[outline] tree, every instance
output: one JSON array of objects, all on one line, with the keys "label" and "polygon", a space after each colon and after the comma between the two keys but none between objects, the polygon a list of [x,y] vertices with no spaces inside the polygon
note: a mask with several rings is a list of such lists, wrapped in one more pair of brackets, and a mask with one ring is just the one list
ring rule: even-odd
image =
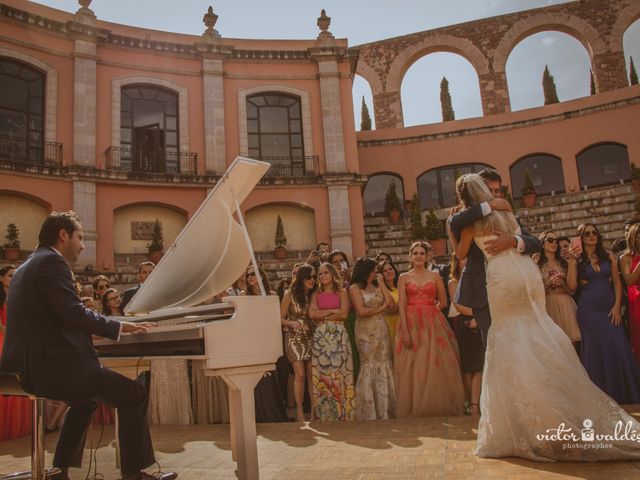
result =
[{"label": "tree", "polygon": [[448,121],[455,120],[455,115],[454,111],[452,107],[452,102],[449,90],[449,84],[445,76],[443,78],[440,85],[440,97],[442,113],[442,117],[443,121]]},{"label": "tree", "polygon": [[530,173],[528,169],[524,171],[524,178],[523,185],[521,191],[522,195],[526,195],[536,193],[536,190]]},{"label": "tree", "polygon": [[630,70],[629,79],[630,85],[637,85],[639,82],[637,73],[634,64],[633,59],[630,55]]},{"label": "tree", "polygon": [[414,194],[411,201],[410,217],[411,231],[413,240],[418,240],[424,238],[424,229],[422,221],[422,215],[419,198],[417,194]]},{"label": "tree", "polygon": [[446,232],[443,221],[439,220],[434,210],[432,208],[428,213],[425,218],[424,231],[424,235],[428,240],[432,241],[437,239],[446,237]]},{"label": "tree", "polygon": [[157,218],[153,224],[153,228],[151,242],[147,247],[149,252],[161,252],[164,247],[162,228],[161,224]]},{"label": "tree", "polygon": [[275,236],[275,245],[278,247],[285,247],[287,244],[287,239],[285,234],[282,220],[280,215],[278,215]]},{"label": "tree", "polygon": [[547,65],[545,65],[545,69],[543,75],[543,82],[544,101],[544,105],[559,103],[559,99],[558,97],[555,83],[554,78],[550,73]]},{"label": "tree", "polygon": [[364,98],[364,96],[362,96],[361,119],[361,131],[371,130],[372,126],[372,123],[368,108]]},{"label": "tree", "polygon": [[388,187],[385,197],[385,212],[388,213],[393,210],[401,211],[401,203],[398,195],[397,194],[395,181],[391,180]]},{"label": "tree", "polygon": [[19,232],[17,226],[13,223],[8,223],[5,237],[6,241],[3,248],[11,248],[20,249]]},{"label": "tree", "polygon": [[590,68],[590,95],[594,95],[596,94],[596,90],[595,81],[592,70]]}]

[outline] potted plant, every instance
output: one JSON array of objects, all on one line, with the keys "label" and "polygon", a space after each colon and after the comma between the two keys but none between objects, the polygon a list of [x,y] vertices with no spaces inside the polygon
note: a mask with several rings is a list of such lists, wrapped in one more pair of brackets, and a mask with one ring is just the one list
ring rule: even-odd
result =
[{"label": "potted plant", "polygon": [[276,246],[274,250],[274,257],[279,260],[283,260],[287,258],[287,254],[288,252],[286,247],[287,243],[287,239],[285,234],[282,220],[280,215],[278,215],[277,220],[276,228],[275,237],[274,241]]},{"label": "potted plant", "polygon": [[434,210],[430,209],[425,218],[424,229],[424,235],[431,245],[435,256],[441,256],[446,255],[446,230],[443,222],[437,216]]},{"label": "potted plant", "polygon": [[6,260],[10,261],[14,261],[18,260],[20,253],[20,249],[19,232],[17,226],[13,223],[8,223],[5,237],[6,241],[3,246],[4,254]]},{"label": "potted plant", "polygon": [[529,170],[525,170],[523,186],[521,190],[523,203],[526,208],[530,208],[535,206],[537,195],[536,190],[531,177]]},{"label": "potted plant", "polygon": [[392,180],[389,184],[385,197],[385,211],[388,215],[391,223],[396,224],[400,223],[401,207],[401,203],[396,191],[395,181]]},{"label": "potted plant", "polygon": [[157,218],[153,224],[153,228],[151,242],[147,246],[149,254],[149,259],[153,262],[157,264],[162,257],[163,253],[164,244],[161,224]]},{"label": "potted plant", "polygon": [[631,181],[634,191],[640,191],[640,168],[636,167],[636,165],[632,162],[630,163],[631,177]]},{"label": "potted plant", "polygon": [[511,206],[513,213],[516,210],[514,202],[511,194],[509,190],[508,185],[502,185],[500,188],[503,196],[509,203]]},{"label": "potted plant", "polygon": [[422,213],[418,196],[415,193],[411,201],[410,212],[410,219],[412,238],[414,240],[424,239],[424,227],[422,221]]}]

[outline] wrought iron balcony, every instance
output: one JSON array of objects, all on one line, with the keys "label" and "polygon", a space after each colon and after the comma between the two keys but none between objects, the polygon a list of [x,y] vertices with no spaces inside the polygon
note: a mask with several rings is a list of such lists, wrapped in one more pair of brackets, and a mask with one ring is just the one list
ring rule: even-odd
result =
[{"label": "wrought iron balcony", "polygon": [[319,173],[319,158],[316,154],[311,156],[293,156],[271,157],[261,157],[258,159],[271,164],[271,168],[266,172],[265,177],[302,177],[317,176]]},{"label": "wrought iron balcony", "polygon": [[154,152],[111,146],[105,151],[106,159],[106,169],[111,170],[117,170],[135,173],[157,173],[175,175],[197,175],[197,153],[187,152]]},{"label": "wrought iron balcony", "polygon": [[0,134],[0,160],[7,161],[18,164],[31,165],[62,166],[62,143],[38,140],[32,140],[22,137]]}]

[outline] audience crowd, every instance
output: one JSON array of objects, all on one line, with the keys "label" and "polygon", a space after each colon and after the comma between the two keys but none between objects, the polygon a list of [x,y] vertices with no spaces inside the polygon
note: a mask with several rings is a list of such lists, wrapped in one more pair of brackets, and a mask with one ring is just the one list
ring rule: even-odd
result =
[{"label": "audience crowd", "polygon": [[[275,370],[261,380],[255,390],[256,420],[265,422],[317,420],[326,421],[378,419],[446,415],[481,415],[479,404],[484,358],[483,341],[471,308],[451,302],[465,265],[452,255],[449,262],[436,264],[430,244],[417,240],[406,253],[410,266],[406,272],[400,272],[389,254],[380,251],[375,258],[360,257],[351,265],[347,255],[322,241],[303,263],[295,264],[290,274],[278,279],[275,289],[264,271],[250,266],[239,280],[211,301],[218,301],[226,295],[262,295],[256,275],[260,275],[266,294],[280,296],[283,352]],[[593,382],[620,404],[640,403],[640,224],[631,219],[624,224],[624,236],[607,250],[597,225],[587,223],[579,226],[573,240],[548,230],[540,235],[542,250],[533,256],[545,287],[547,313],[575,345],[575,349]],[[148,385],[150,396],[149,418],[153,424],[228,423],[228,399],[226,386],[220,378],[203,376],[201,360],[153,360]],[[78,292],[86,306],[108,315],[122,315],[125,306],[152,271],[155,264],[146,261],[139,266],[137,286],[120,294],[104,275],[97,275],[89,285],[78,285]],[[31,431],[29,400],[0,395],[0,441],[25,435]],[[3,336],[7,295],[15,266],[0,267],[0,349]],[[57,430],[64,418],[65,404],[51,403],[46,431]],[[107,409],[98,411],[98,423],[112,423],[113,417]]]}]

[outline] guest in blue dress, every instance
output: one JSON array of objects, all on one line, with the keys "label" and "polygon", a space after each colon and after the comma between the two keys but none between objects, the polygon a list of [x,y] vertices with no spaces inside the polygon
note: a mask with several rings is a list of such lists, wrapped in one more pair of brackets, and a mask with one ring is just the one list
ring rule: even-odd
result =
[{"label": "guest in blue dress", "polygon": [[621,316],[621,300],[622,286],[615,256],[604,249],[602,237],[595,224],[587,223],[579,226],[578,231],[582,248],[572,248],[567,277],[567,283],[570,289],[579,288],[577,317],[582,337],[582,362],[592,381],[619,404],[631,404],[640,402],[640,370],[637,365],[624,331]]}]

